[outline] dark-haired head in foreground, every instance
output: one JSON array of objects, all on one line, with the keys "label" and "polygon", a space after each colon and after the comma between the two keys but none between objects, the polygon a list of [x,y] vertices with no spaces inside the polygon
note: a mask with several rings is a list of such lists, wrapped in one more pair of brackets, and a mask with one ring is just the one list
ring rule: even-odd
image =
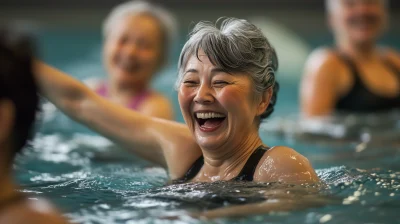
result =
[{"label": "dark-haired head in foreground", "polygon": [[12,165],[15,155],[24,147],[27,142],[33,135],[33,127],[38,106],[37,86],[34,79],[32,70],[33,62],[33,47],[31,39],[27,36],[1,28],[0,29],[0,223],[65,223],[66,221],[56,212],[52,208],[49,204],[41,200],[37,201],[29,200],[21,193],[17,192],[16,186],[12,179]]},{"label": "dark-haired head in foreground", "polygon": [[[5,140],[9,141],[10,149],[8,156],[11,162],[17,152],[21,150],[26,143],[32,136],[32,127],[34,123],[38,103],[37,86],[34,79],[32,71],[33,47],[29,37],[18,34],[2,29],[0,32],[0,97],[3,115],[6,110],[12,114],[8,121],[10,123],[8,129],[3,126],[2,131],[9,131],[8,135],[3,135],[7,139],[2,139],[2,144]],[[6,125],[3,121],[1,125]]]}]

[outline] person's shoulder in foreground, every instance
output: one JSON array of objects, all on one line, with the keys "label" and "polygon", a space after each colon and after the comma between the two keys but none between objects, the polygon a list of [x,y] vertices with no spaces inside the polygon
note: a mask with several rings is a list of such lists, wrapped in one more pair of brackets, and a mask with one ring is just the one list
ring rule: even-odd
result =
[{"label": "person's shoulder in foreground", "polygon": [[44,200],[38,200],[22,199],[21,201],[9,206],[0,213],[0,224],[23,224],[30,223],[34,224],[38,223],[43,224],[67,224],[68,222],[62,217],[60,213],[53,208],[51,204]]}]

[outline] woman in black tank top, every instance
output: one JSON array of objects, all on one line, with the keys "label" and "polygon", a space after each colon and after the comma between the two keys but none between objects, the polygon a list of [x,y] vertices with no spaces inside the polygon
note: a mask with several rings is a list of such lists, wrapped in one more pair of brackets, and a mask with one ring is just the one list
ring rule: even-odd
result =
[{"label": "woman in black tank top", "polygon": [[[349,1],[326,0],[329,22],[335,37],[335,49],[318,49],[312,53],[305,66],[305,72],[301,87],[301,112],[307,117],[313,117],[328,116],[337,113],[345,114],[352,113],[369,113],[382,112],[400,109],[400,55],[391,49],[385,50],[384,59],[382,59],[382,50],[377,47],[377,40],[383,32],[387,18],[387,9],[384,1],[365,1],[361,0]],[[396,85],[391,85],[390,91],[397,87],[397,93],[390,97],[371,91],[370,85],[383,92],[382,85],[390,83],[393,77],[388,77],[381,74],[373,74],[383,77],[379,80],[375,76],[375,82],[366,85],[360,68],[364,65],[370,69],[385,72],[390,71],[395,78]],[[352,80],[351,86],[347,89],[348,80]],[[371,77],[371,70],[363,71]],[[346,77],[348,70],[350,77]],[[376,83],[378,80],[383,84]]]}]

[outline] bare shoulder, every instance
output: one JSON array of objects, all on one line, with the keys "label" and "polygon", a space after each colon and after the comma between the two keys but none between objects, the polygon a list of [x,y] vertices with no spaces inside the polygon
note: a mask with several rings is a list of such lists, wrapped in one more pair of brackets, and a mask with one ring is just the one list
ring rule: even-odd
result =
[{"label": "bare shoulder", "polygon": [[6,223],[21,224],[29,223],[52,224],[65,224],[69,223],[50,203],[44,200],[31,200],[27,199],[23,201],[7,208],[7,210],[2,213],[5,215],[0,215],[0,224]]},{"label": "bare shoulder", "polygon": [[387,58],[399,68],[400,68],[400,53],[394,49],[392,48],[385,48],[385,50]]},{"label": "bare shoulder", "polygon": [[347,81],[349,71],[347,67],[343,61],[334,50],[327,48],[318,48],[311,53],[305,65],[301,86],[302,95],[309,92],[309,89],[320,87],[317,89],[321,90],[320,86],[321,87],[327,87],[336,89],[336,87],[342,86]]},{"label": "bare shoulder", "polygon": [[322,76],[330,75],[332,70],[334,70],[336,74],[339,68],[340,69],[345,68],[345,67],[341,59],[340,59],[335,51],[329,48],[325,47],[321,47],[314,50],[309,56],[306,63],[305,68],[305,75],[310,76],[319,76],[324,75]]},{"label": "bare shoulder", "polygon": [[153,91],[151,95],[151,96],[143,105],[140,109],[142,113],[155,117],[171,120],[174,119],[174,114],[173,107],[171,102],[167,97],[162,94],[158,92]]},{"label": "bare shoulder", "polygon": [[297,152],[291,148],[283,146],[276,146],[267,151],[258,165],[257,170],[258,171],[255,176],[255,181],[266,182],[273,182],[296,183],[311,183],[318,182],[319,180],[315,172],[307,158]]}]

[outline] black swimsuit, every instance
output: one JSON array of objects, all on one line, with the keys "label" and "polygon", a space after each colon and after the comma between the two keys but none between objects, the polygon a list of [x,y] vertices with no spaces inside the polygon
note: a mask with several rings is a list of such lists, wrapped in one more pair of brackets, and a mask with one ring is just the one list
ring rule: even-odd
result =
[{"label": "black swimsuit", "polygon": [[[249,158],[244,166],[238,176],[230,180],[235,181],[253,181],[253,177],[257,166],[262,157],[263,157],[264,153],[270,149],[269,147],[261,146],[255,150]],[[202,155],[200,158],[196,160],[192,166],[182,178],[176,179],[171,182],[174,184],[184,183],[189,181],[195,177],[201,169],[204,164],[204,158]]]},{"label": "black swimsuit", "polygon": [[[388,97],[380,96],[370,91],[365,85],[360,77],[360,73],[355,64],[350,58],[342,54],[338,54],[340,58],[344,61],[349,68],[353,77],[354,83],[350,91],[344,96],[339,99],[336,104],[335,109],[340,112],[344,112],[367,113],[375,112],[388,111],[394,109],[400,109],[400,93],[395,97]],[[395,74],[398,79],[400,85],[400,70],[387,60],[383,61]]]}]

